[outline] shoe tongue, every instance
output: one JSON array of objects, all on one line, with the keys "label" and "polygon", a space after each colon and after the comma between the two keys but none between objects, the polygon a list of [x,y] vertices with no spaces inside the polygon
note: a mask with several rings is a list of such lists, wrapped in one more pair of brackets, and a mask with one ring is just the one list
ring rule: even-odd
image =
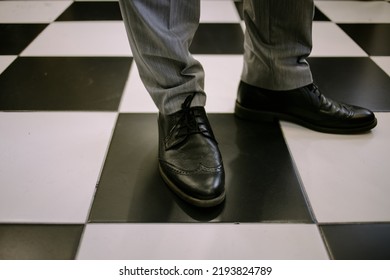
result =
[{"label": "shoe tongue", "polygon": [[188,107],[192,100],[191,96],[188,96],[182,106],[183,108],[180,113],[175,120],[176,122],[172,127],[167,136],[165,140],[165,146],[166,150],[170,149],[180,144],[186,140],[189,135],[198,133],[200,132],[196,118],[194,110],[196,109]]},{"label": "shoe tongue", "polygon": [[206,120],[202,116],[202,112],[204,115],[204,109],[199,107],[182,109],[181,113],[176,120],[176,124],[172,127],[165,139],[165,149],[168,150],[180,145],[188,139],[188,137],[195,135],[202,135],[202,137],[207,137],[215,140],[214,136],[212,133],[211,128],[209,128]]}]

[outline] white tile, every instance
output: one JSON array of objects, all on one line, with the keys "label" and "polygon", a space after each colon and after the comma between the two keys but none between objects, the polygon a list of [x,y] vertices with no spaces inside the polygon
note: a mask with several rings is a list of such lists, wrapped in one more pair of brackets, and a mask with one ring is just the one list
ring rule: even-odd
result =
[{"label": "white tile", "polygon": [[0,56],[0,74],[18,57],[16,56]]},{"label": "white tile", "polygon": [[240,24],[242,29],[245,35],[246,29],[245,21],[241,21]]},{"label": "white tile", "polygon": [[0,113],[0,129],[1,133],[0,146],[1,159],[0,164],[0,222],[13,223],[84,223],[86,219],[109,142],[117,114],[113,113],[38,113],[22,112],[20,113]]},{"label": "white tile", "polygon": [[389,147],[390,131],[390,113],[376,113],[378,120],[378,126],[370,133],[359,135],[334,135],[315,132],[286,122],[282,122],[282,128],[289,147],[294,159],[313,208],[315,215],[319,222],[373,222],[390,221],[390,205],[389,201],[390,193],[390,151]]},{"label": "white tile", "polygon": [[91,22],[87,21],[85,22],[56,22],[51,24],[23,51],[22,56],[132,56],[127,37],[124,25],[122,21],[95,21]]},{"label": "white tile", "polygon": [[52,22],[60,15],[71,5],[72,1],[60,1],[56,2],[50,1],[0,1],[0,23],[48,23]]},{"label": "white tile", "polygon": [[243,55],[220,55],[216,56],[210,55],[197,55],[194,57],[201,62],[205,71],[205,91],[207,95],[206,110],[210,113],[233,113],[239,81],[240,81],[243,64]]},{"label": "white tile", "polygon": [[382,1],[316,1],[315,3],[318,8],[330,19],[335,22],[340,23],[390,23],[390,6],[388,2]]},{"label": "white tile", "polygon": [[334,23],[330,22],[313,22],[313,49],[311,55],[313,57],[350,57],[367,56],[367,54],[339,27]]},{"label": "white tile", "polygon": [[150,259],[203,260],[212,259],[225,260],[276,259],[328,259],[327,253],[316,226],[305,224],[241,224],[237,225],[231,224],[88,224],[82,239],[77,259],[131,259],[146,260]]},{"label": "white tile", "polygon": [[221,1],[215,0],[217,1],[201,1],[201,11],[200,22],[203,23],[240,23],[240,18],[238,12],[235,6],[233,1]]},{"label": "white tile", "polygon": [[[238,86],[240,79],[242,68],[243,59],[241,55],[195,55],[194,57],[201,62],[205,71],[205,90],[207,95],[206,110],[210,113],[233,113],[234,107]],[[143,85],[138,73],[137,67],[134,63],[130,72],[129,80],[128,80],[121,103],[120,112],[157,112],[157,108]]]},{"label": "white tile", "polygon": [[381,57],[377,56],[379,57],[371,57],[372,60],[383,70],[390,76],[390,57]]},{"label": "white tile", "polygon": [[123,95],[120,106],[120,112],[142,113],[146,113],[157,112],[158,110],[149,94],[145,88],[139,76],[138,68],[133,61],[130,71],[129,76]]}]

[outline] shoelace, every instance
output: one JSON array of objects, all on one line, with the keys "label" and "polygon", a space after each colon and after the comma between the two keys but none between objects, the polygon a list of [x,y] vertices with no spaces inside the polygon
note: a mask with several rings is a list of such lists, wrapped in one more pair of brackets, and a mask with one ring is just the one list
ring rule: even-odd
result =
[{"label": "shoelace", "polygon": [[198,111],[191,108],[191,103],[195,95],[195,93],[193,94],[188,96],[183,103],[181,107],[182,107],[182,114],[178,122],[178,127],[179,131],[177,135],[179,137],[188,136],[194,134],[207,132],[207,129],[205,129],[205,123],[201,121],[198,117],[200,117],[199,113]]},{"label": "shoelace", "polygon": [[201,134],[206,137],[207,137],[216,141],[214,136],[208,128],[210,126],[206,123],[205,115],[203,118],[203,113],[202,109],[192,108],[191,105],[193,99],[196,93],[195,93],[186,97],[186,98],[182,105],[182,109],[179,117],[176,124],[171,131],[166,140],[166,149],[170,149],[182,143],[191,135],[197,134]]},{"label": "shoelace", "polygon": [[353,115],[353,112],[347,105],[337,102],[326,97],[322,94],[317,86],[313,83],[311,89],[309,90],[317,96],[320,103],[320,107],[322,111],[327,112],[331,112],[329,113],[335,114],[335,113],[340,116],[349,117]]}]

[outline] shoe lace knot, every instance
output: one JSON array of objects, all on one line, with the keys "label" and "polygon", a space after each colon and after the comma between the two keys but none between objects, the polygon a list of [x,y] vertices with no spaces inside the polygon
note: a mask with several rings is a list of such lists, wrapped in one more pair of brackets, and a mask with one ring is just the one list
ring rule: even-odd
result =
[{"label": "shoe lace knot", "polygon": [[202,121],[201,116],[196,108],[195,109],[190,107],[192,101],[194,97],[194,93],[186,98],[181,107],[182,109],[182,113],[179,119],[178,124],[178,129],[179,131],[177,136],[181,137],[182,136],[187,136],[193,134],[205,132],[208,130],[204,128],[204,124]]},{"label": "shoe lace knot", "polygon": [[165,146],[166,150],[171,149],[176,146],[180,144],[185,142],[191,135],[197,134],[201,134],[206,137],[212,139],[216,141],[207,118],[205,111],[203,107],[191,107],[191,103],[196,93],[194,93],[186,97],[185,101],[182,104],[181,108],[182,110],[177,113],[177,119],[176,123],[172,128],[167,136],[165,140]]}]

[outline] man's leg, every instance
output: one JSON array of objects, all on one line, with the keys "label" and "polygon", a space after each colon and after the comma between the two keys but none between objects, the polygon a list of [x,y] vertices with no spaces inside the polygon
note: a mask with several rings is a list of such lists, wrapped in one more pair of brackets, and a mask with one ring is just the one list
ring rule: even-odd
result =
[{"label": "man's leg", "polygon": [[204,73],[201,64],[192,57],[188,50],[199,24],[200,6],[199,0],[184,1],[180,0],[120,0],[121,10],[134,58],[138,68],[141,79],[161,113],[168,114],[173,113],[181,109],[181,105],[189,93],[197,92],[191,106],[204,106],[206,98],[203,90],[204,82]]},{"label": "man's leg", "polygon": [[309,65],[306,60],[312,50],[312,22],[314,11],[313,0],[244,0],[244,17],[246,25],[244,64],[235,110],[236,115],[244,119],[257,120],[267,120],[280,119],[294,122],[318,131],[330,133],[355,133],[364,132],[375,127],[377,122],[373,113],[367,109],[351,105],[339,103],[325,97],[314,84]]},{"label": "man's leg", "polygon": [[314,9],[314,5],[312,0],[251,0],[244,0],[244,17],[246,25],[245,41],[244,66],[242,76],[242,81],[252,85],[273,90],[289,90],[308,85],[313,82],[309,66],[306,60],[310,53],[312,48],[312,41],[311,32]]},{"label": "man's leg", "polygon": [[206,98],[203,88],[204,74],[202,67],[189,53],[189,47],[199,23],[200,11],[200,0],[120,0],[121,9],[135,61],[139,70],[142,81],[153,99],[159,110],[158,126],[159,130],[159,167],[161,176],[168,186],[180,197],[191,204],[202,207],[211,207],[219,204],[225,199],[224,178],[224,169],[220,152],[204,109]]}]

